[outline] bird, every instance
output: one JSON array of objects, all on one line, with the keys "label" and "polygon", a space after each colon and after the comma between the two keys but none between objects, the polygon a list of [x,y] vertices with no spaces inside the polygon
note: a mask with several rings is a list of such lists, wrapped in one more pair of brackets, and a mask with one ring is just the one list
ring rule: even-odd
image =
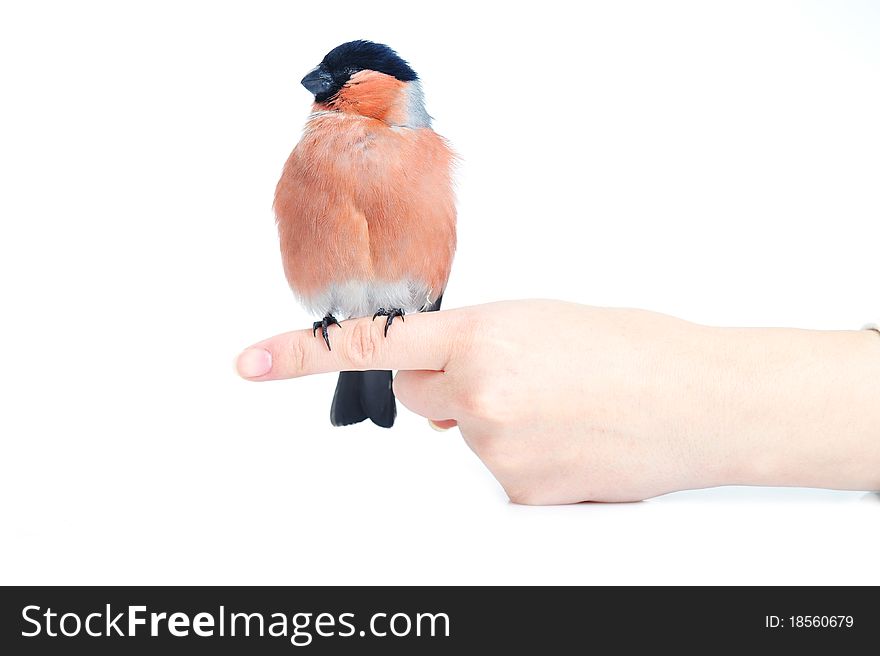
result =
[{"label": "bird", "polygon": [[[279,235],[282,265],[290,287],[303,306],[320,319],[312,324],[312,333],[332,351],[330,333],[344,329],[338,320],[357,317],[383,317],[385,339],[395,319],[408,313],[439,311],[456,249],[456,204],[452,180],[457,157],[447,140],[432,129],[432,117],[428,114],[420,78],[407,61],[388,45],[359,39],[334,47],[300,82],[315,97],[301,137],[285,163],[276,188],[273,206]],[[390,371],[342,371],[339,376],[331,407],[331,423],[336,427],[370,420],[376,425],[390,429],[397,415]]]}]

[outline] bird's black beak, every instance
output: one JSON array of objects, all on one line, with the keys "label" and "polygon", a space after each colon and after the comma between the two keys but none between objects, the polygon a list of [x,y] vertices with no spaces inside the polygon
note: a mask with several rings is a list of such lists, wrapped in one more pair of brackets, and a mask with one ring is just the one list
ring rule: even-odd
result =
[{"label": "bird's black beak", "polygon": [[301,84],[310,92],[316,96],[324,94],[332,88],[333,84],[333,79],[329,72],[320,65],[307,74],[301,81]]}]

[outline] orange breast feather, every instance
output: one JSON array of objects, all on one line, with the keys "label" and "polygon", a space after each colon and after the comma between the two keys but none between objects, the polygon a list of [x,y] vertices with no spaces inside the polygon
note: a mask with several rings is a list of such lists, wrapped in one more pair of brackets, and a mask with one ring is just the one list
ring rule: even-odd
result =
[{"label": "orange breast feather", "polygon": [[275,207],[285,274],[293,290],[305,299],[320,292],[332,283],[355,280],[378,281],[419,280],[427,284],[434,299],[442,292],[449,275],[455,244],[455,207],[451,179],[453,155],[443,139],[429,128],[410,129],[390,126],[381,119],[343,111],[319,112],[308,122],[305,134],[288,159],[276,190]]}]

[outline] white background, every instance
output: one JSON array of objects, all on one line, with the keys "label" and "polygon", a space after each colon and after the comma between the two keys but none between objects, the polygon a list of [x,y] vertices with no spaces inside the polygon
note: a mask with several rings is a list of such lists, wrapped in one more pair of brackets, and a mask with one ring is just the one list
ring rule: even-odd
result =
[{"label": "white background", "polygon": [[336,3],[6,3],[0,11],[0,289],[2,293],[0,583],[251,584],[400,583],[879,583],[880,496],[864,493],[745,488],[679,493],[641,503],[540,508],[514,506],[454,431],[438,434],[404,409],[391,432],[368,425],[333,430],[327,421],[335,375],[258,385],[237,379],[230,363],[241,347],[278,332],[305,327],[314,319],[296,305],[282,275],[271,208],[275,182],[309,112],[310,96],[297,82],[333,46],[356,37],[393,45],[421,75],[437,131],[449,138],[464,159],[459,173],[460,247],[445,299],[447,308],[516,297],[554,297],[594,304],[643,307],[710,324],[854,328],[880,315],[877,269],[880,163],[880,9],[873,3],[480,3]]}]

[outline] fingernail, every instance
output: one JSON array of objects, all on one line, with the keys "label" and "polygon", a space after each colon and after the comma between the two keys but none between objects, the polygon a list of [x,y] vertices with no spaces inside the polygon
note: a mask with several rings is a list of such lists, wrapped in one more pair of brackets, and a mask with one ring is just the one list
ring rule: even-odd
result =
[{"label": "fingernail", "polygon": [[272,364],[272,357],[270,353],[264,349],[254,348],[249,348],[241,353],[237,358],[236,367],[239,375],[245,378],[254,378],[262,376],[266,374],[271,370]]},{"label": "fingernail", "polygon": [[441,432],[445,432],[449,430],[449,428],[443,427],[440,426],[433,422],[432,420],[428,419],[428,422],[431,428],[436,431]]}]

